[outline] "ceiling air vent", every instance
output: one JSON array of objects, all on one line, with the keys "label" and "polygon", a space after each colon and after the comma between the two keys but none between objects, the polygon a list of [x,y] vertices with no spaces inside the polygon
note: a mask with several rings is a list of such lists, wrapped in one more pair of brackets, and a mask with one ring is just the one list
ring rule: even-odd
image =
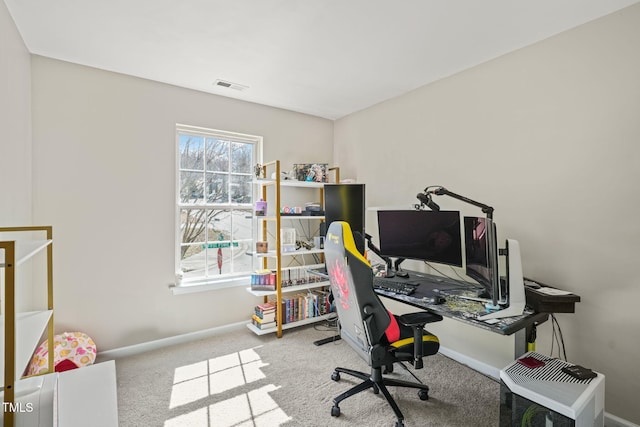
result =
[{"label": "ceiling air vent", "polygon": [[232,89],[240,91],[243,91],[249,88],[249,86],[239,84],[219,79],[217,79],[214,84],[215,86],[220,87]]}]

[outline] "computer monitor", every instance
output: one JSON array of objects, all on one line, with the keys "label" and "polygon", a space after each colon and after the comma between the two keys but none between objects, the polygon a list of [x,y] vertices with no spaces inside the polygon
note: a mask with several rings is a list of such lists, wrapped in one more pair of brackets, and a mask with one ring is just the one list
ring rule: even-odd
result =
[{"label": "computer monitor", "polygon": [[[462,253],[460,213],[456,211],[397,210],[378,210],[378,220],[380,251],[383,256],[394,258],[419,260],[462,267]],[[400,263],[396,262],[396,266]]]},{"label": "computer monitor", "polygon": [[324,184],[324,199],[325,223],[327,228],[334,221],[346,221],[350,226],[359,251],[364,254],[365,242],[365,184]]},{"label": "computer monitor", "polygon": [[489,297],[495,306],[499,301],[501,292],[499,288],[498,267],[498,253],[495,223],[483,217],[469,217],[465,216],[463,221],[464,225],[466,269],[466,275],[475,280],[484,287]]}]

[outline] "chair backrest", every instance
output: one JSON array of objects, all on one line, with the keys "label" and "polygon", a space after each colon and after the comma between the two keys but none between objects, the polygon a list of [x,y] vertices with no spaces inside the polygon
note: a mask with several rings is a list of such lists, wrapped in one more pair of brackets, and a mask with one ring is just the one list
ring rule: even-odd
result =
[{"label": "chair backrest", "polygon": [[330,225],[325,238],[325,254],[327,269],[330,279],[335,304],[341,328],[341,337],[365,360],[371,365],[372,349],[380,344],[386,330],[390,323],[390,316],[375,292],[373,286],[373,273],[369,263],[356,247],[351,229],[347,222],[339,221],[334,221]]}]

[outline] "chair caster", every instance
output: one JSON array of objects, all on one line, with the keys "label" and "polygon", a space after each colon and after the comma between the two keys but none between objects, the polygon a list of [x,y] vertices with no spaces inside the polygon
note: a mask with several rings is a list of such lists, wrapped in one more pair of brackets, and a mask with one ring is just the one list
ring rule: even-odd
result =
[{"label": "chair caster", "polygon": [[373,388],[373,393],[377,395],[380,391],[378,386],[374,384],[373,383],[372,390]]},{"label": "chair caster", "polygon": [[420,399],[420,400],[425,401],[429,399],[428,391],[426,390],[420,390],[418,391],[418,395]]},{"label": "chair caster", "polygon": [[393,364],[388,364],[390,365],[386,365],[385,368],[384,374],[389,374],[394,372],[394,369]]},{"label": "chair caster", "polygon": [[395,427],[404,427],[404,422],[402,420],[398,420],[395,425]]},{"label": "chair caster", "polygon": [[337,406],[333,406],[331,409],[331,416],[335,417],[339,417],[340,415],[340,408]]},{"label": "chair caster", "polygon": [[331,376],[331,379],[334,381],[339,381],[340,379],[340,373],[336,371],[335,370]]}]

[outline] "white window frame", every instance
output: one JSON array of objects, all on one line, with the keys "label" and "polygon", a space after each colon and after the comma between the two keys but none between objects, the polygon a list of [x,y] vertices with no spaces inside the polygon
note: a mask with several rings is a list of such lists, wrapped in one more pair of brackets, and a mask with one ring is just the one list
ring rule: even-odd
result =
[{"label": "white window frame", "polygon": [[[180,135],[187,133],[198,136],[211,137],[226,140],[253,144],[253,164],[262,164],[263,144],[263,137],[259,136],[179,124],[176,124],[176,137],[175,186],[175,268],[176,274],[175,279],[174,294],[196,292],[205,290],[220,289],[235,286],[245,286],[249,283],[250,271],[242,273],[232,273],[224,275],[208,276],[202,276],[195,278],[184,278],[181,269],[181,249],[182,245],[181,224],[181,209],[189,207],[211,209],[244,209],[248,206],[230,203],[210,203],[198,204],[182,203],[180,195],[181,158],[180,147]],[[250,215],[253,216],[253,210],[249,209]],[[250,193],[253,195],[253,188]]]}]

